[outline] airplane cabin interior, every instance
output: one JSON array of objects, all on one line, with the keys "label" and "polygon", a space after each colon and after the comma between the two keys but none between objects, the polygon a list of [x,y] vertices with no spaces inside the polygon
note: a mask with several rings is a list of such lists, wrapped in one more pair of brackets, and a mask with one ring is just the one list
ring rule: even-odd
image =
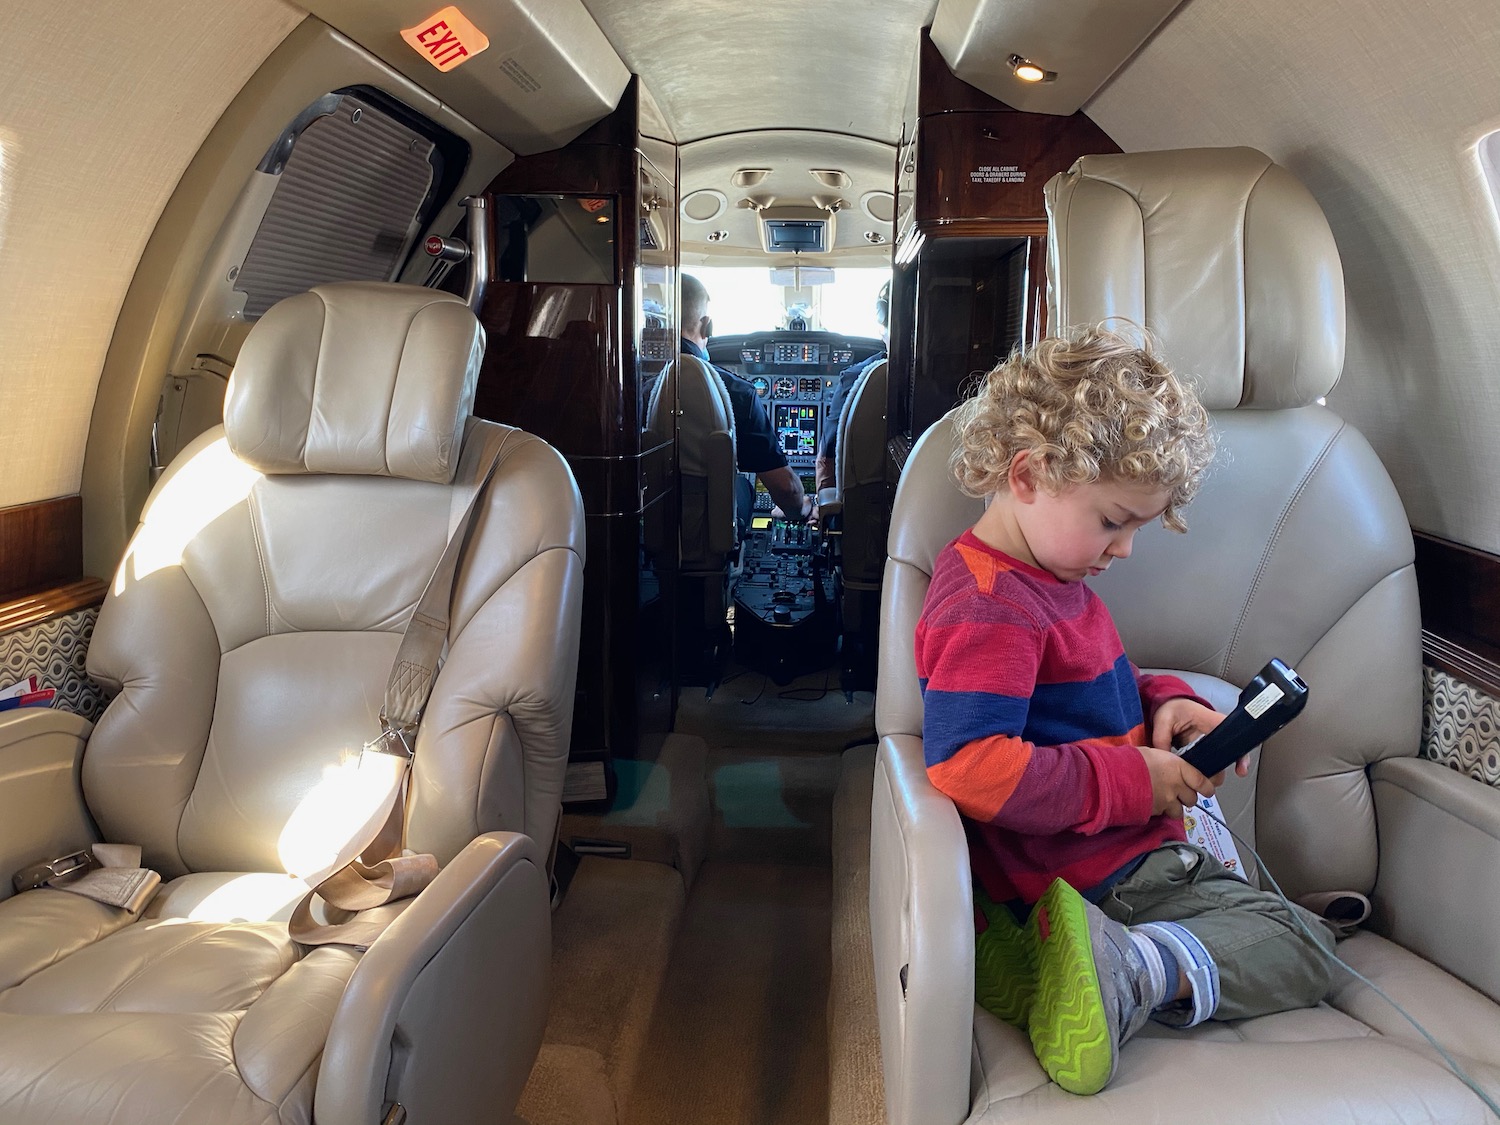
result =
[{"label": "airplane cabin interior", "polygon": [[[1500,9],[1481,3],[1248,0],[814,0],[737,4],[618,0],[139,0],[0,12],[0,1125],[125,1125],[1001,1125],[1204,1120],[1468,1125],[1500,1121],[1500,265]],[[1206,805],[1179,810],[1204,862],[1327,922],[1331,988],[1317,1006],[1180,1027],[1154,1020],[1115,1052],[1103,1091],[1072,1094],[1039,1061],[1036,1006],[1010,1019],[976,980],[977,932],[995,924],[970,855],[985,830],[936,785],[915,637],[940,555],[987,511],[954,477],[955,411],[993,366],[1045,339],[1100,324],[1144,333],[1206,407],[1219,451],[1179,535],[1151,521],[1116,566],[1087,579],[1133,670],[1177,676],[1213,710],[1257,719],[1295,684],[1296,704]]]}]

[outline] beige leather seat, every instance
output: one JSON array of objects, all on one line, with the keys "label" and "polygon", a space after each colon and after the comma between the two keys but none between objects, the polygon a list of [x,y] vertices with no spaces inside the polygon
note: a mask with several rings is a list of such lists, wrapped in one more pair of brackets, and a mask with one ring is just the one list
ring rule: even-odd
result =
[{"label": "beige leather seat", "polygon": [[837,420],[837,441],[835,447],[835,486],[819,494],[827,525],[837,532],[843,639],[841,678],[846,691],[873,687],[878,637],[880,594],[886,556],[885,549],[889,501],[886,473],[888,363],[882,360],[863,372],[851,388]]},{"label": "beige leather seat", "polygon": [[735,485],[737,473],[734,418],[730,398],[719,375],[695,356],[680,355],[666,377],[675,384],[678,454],[682,492],[682,523],[680,537],[680,564],[685,575],[721,576],[735,558],[738,541],[735,506]]},{"label": "beige leather seat", "polygon": [[[0,1119],[8,1124],[182,1122],[376,1125],[397,1101],[415,1122],[507,1122],[539,1046],[547,1006],[550,926],[547,856],[559,810],[573,702],[583,561],[582,503],[567,465],[542,441],[510,427],[455,582],[446,655],[419,730],[409,811],[408,846],[437,855],[442,872],[362,954],[346,946],[301,947],[289,940],[286,919],[303,886],[284,873],[322,826],[305,814],[346,772],[340,766],[377,732],[383,691],[405,624],[460,514],[452,484],[483,347],[481,329],[461,300],[438,292],[384,284],[326,285],[273,307],[246,340],[226,401],[225,423],[184,449],[155,488],[99,617],[88,658],[90,674],[120,691],[84,745],[79,769],[64,758],[59,777],[77,776],[82,792],[57,794],[45,819],[78,847],[95,837],[138,844],[167,882],[140,919],[61,890],[32,890],[0,901]],[[0,831],[8,866],[43,858]]]},{"label": "beige leather seat", "polygon": [[648,428],[655,434],[671,434],[675,425],[681,499],[677,562],[683,580],[679,618],[679,647],[689,658],[682,663],[686,674],[714,689],[727,663],[731,640],[727,623],[729,581],[738,562],[739,540],[736,513],[737,468],[734,418],[728,392],[718,374],[707,364],[691,355],[680,355],[658,382],[647,410]]},{"label": "beige leather seat", "polygon": [[[1411,536],[1393,485],[1364,438],[1316,400],[1333,386],[1344,364],[1343,279],[1336,249],[1319,207],[1291,175],[1251,149],[1088,156],[1050,183],[1052,324],[1085,323],[1120,315],[1151,326],[1174,368],[1200,377],[1224,450],[1180,537],[1154,525],[1139,533],[1131,560],[1096,581],[1137,664],[1181,671],[1222,708],[1270,656],[1291,662],[1311,686],[1306,712],[1261,750],[1254,774],[1221,790],[1233,824],[1255,843],[1289,894],[1355,888],[1375,899],[1375,921],[1338,951],[1400,1001],[1491,1091],[1500,1090],[1500,926],[1495,903],[1479,895],[1500,859],[1500,802],[1492,790],[1417,756],[1421,707],[1418,612]],[[1410,1026],[1368,989],[1344,975],[1321,1007],[1179,1033],[1154,1025],[1124,1048],[1118,1075],[1103,1094],[1079,1099],[1047,1083],[1024,1035],[974,1006],[972,910],[965,839],[955,808],[926,781],[921,700],[912,664],[912,635],[936,553],[982,510],[958,492],[947,469],[953,432],[944,418],[915,447],[898,488],[890,540],[876,725],[883,736],[873,782],[870,913],[889,1125],[1040,1121],[1481,1122],[1492,1118]]]}]

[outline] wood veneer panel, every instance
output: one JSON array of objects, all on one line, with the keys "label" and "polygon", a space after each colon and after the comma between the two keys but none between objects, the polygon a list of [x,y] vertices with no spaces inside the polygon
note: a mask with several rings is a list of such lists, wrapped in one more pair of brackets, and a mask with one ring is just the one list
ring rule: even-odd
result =
[{"label": "wood veneer panel", "polygon": [[0,634],[12,632],[78,609],[102,603],[108,585],[102,580],[95,578],[83,578],[74,582],[35,593],[0,604]]},{"label": "wood veneer panel", "polygon": [[[918,122],[908,122],[907,134],[916,137],[914,176],[899,177],[914,190],[914,215],[918,223],[1045,219],[1043,188],[1052,175],[1066,170],[1080,155],[1120,152],[1120,147],[1082,112],[1066,117],[1017,111],[954,76],[924,30],[919,57]],[[1004,234],[1034,233],[1010,229]],[[982,234],[965,229],[963,235]]]},{"label": "wood veneer panel", "polygon": [[917,222],[940,220],[1045,220],[1044,185],[1053,175],[1065,171],[1081,155],[1119,152],[1118,146],[1082,113],[1066,118],[1047,115],[995,111],[939,114],[922,119],[919,135],[915,202]]},{"label": "wood veneer panel", "polygon": [[1495,694],[1500,694],[1500,557],[1422,532],[1415,532],[1416,570],[1422,618],[1424,659],[1429,663]]},{"label": "wood veneer panel", "polygon": [[77,495],[0,509],[0,603],[21,595],[72,582],[82,577],[82,518],[81,499]]}]

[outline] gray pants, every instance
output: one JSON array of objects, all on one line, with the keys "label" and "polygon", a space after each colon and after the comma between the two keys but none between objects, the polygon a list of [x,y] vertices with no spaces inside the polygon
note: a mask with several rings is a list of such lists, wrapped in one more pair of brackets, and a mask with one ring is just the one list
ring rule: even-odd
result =
[{"label": "gray pants", "polygon": [[[1321,918],[1299,906],[1289,905],[1273,892],[1259,890],[1227,871],[1212,857],[1183,843],[1160,848],[1147,855],[1139,868],[1108,891],[1097,903],[1106,915],[1127,925],[1149,922],[1177,922],[1194,935],[1211,954],[1220,975],[1220,1002],[1213,1019],[1235,1020],[1317,1005],[1329,991],[1332,971],[1329,953],[1335,944],[1332,930]],[[1296,910],[1316,939],[1312,941],[1291,915]]]}]

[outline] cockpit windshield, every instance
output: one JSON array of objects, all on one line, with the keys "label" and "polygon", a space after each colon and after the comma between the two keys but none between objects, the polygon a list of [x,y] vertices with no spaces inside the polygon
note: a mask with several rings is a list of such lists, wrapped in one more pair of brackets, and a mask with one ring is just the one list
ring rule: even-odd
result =
[{"label": "cockpit windshield", "polygon": [[[892,274],[888,267],[841,267],[803,266],[798,269],[760,266],[684,266],[685,270],[699,279],[709,292],[715,335],[745,334],[787,327],[829,331],[852,336],[879,338],[882,329],[876,314],[876,298]],[[799,316],[804,323],[793,323]]]}]

